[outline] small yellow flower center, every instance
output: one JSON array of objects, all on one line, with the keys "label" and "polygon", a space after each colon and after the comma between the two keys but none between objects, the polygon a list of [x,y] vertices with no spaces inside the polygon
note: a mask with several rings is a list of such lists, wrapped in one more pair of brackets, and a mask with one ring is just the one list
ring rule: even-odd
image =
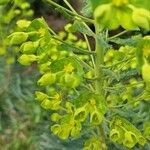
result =
[{"label": "small yellow flower center", "polygon": [[72,73],[74,69],[74,68],[70,62],[68,65],[65,65],[63,70],[67,73]]},{"label": "small yellow flower center", "polygon": [[93,99],[90,99],[90,104],[92,105],[96,105],[96,103],[95,99],[91,98]]},{"label": "small yellow flower center", "polygon": [[120,119],[117,119],[115,123],[116,125],[121,126],[122,122]]},{"label": "small yellow flower center", "polygon": [[55,94],[53,98],[56,100],[61,100],[62,99],[62,95],[58,93],[56,94]]},{"label": "small yellow flower center", "polygon": [[38,31],[40,35],[40,37],[43,37],[45,35],[46,31],[46,30],[42,28],[41,27]]}]

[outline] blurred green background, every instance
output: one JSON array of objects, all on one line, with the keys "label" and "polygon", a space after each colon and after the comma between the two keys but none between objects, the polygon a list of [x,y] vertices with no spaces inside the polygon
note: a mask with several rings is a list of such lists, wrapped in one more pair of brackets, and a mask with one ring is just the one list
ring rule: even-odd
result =
[{"label": "blurred green background", "polygon": [[[16,60],[16,55],[15,50],[11,47],[6,47],[5,42],[5,38],[11,33],[16,30],[16,21],[20,19],[32,19],[43,16],[52,27],[57,31],[61,31],[66,23],[66,19],[54,10],[54,8],[48,5],[41,0],[4,0],[0,0],[0,150],[64,150],[68,150],[72,149],[76,150],[80,149],[82,143],[80,141],[73,141],[69,142],[67,141],[63,142],[54,136],[50,134],[49,126],[51,123],[49,119],[49,115],[46,111],[41,108],[39,104],[35,101],[34,94],[38,87],[37,88],[36,82],[39,75],[36,69],[36,65],[32,65],[31,67],[24,67],[18,64]],[[72,4],[79,10],[79,3],[75,3],[73,0]],[[62,4],[62,0],[57,0],[58,3]]]},{"label": "blurred green background", "polygon": [[[51,27],[56,31],[62,31],[64,26],[68,21],[59,13],[55,11],[54,7],[50,6],[42,0],[0,0],[0,150],[80,150],[82,146],[82,139],[72,141],[68,140],[63,142],[56,137],[51,134],[49,130],[49,127],[51,123],[49,119],[49,115],[47,111],[43,110],[40,106],[34,99],[34,92],[39,89],[36,84],[37,78],[40,76],[36,69],[36,64],[29,67],[24,67],[18,64],[16,60],[16,55],[15,50],[11,47],[6,47],[4,39],[11,33],[16,30],[16,21],[20,19],[32,19],[43,16]],[[150,9],[150,0],[132,0],[138,7],[142,5],[148,9]],[[77,0],[69,0],[76,10],[80,11],[81,7],[81,2],[87,1]],[[56,0],[59,4],[64,5],[63,0]],[[85,8],[84,11],[90,15],[90,10]],[[122,150],[126,150],[124,147]],[[117,148],[113,149],[117,150]]]}]

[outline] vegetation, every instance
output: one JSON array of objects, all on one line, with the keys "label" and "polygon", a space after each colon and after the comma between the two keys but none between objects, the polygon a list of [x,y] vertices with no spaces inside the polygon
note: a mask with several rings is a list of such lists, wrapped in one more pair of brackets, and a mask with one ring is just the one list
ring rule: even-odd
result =
[{"label": "vegetation", "polygon": [[[40,137],[38,140],[34,141],[38,136],[38,134],[30,140],[29,137],[33,135],[31,129],[40,122],[45,122],[37,127],[40,129],[39,134],[43,133],[52,133],[47,136],[47,143],[42,144],[42,149],[62,149],[66,146],[72,149],[95,150],[117,149],[125,150],[129,149],[142,150],[148,150],[150,147],[149,143],[150,137],[150,113],[149,109],[150,103],[150,78],[149,74],[150,70],[150,2],[147,0],[142,1],[138,0],[94,0],[84,0],[83,6],[81,13],[77,12],[67,0],[64,0],[64,6],[58,4],[60,3],[50,0],[43,1],[48,5],[54,7],[71,22],[64,27],[64,31],[56,32],[45,22],[44,18],[34,18],[33,12],[30,8],[30,3],[15,0],[13,8],[6,0],[7,5],[1,7],[1,11],[5,12],[6,7],[11,8],[7,18],[7,14],[2,17],[2,27],[0,31],[5,38],[1,38],[0,53],[2,56],[2,66],[4,66],[4,59],[8,66],[2,68],[3,85],[0,100],[1,104],[0,109],[2,112],[2,118],[11,117],[5,111],[6,105],[13,106],[10,104],[15,103],[15,112],[20,111],[18,118],[21,122],[12,121],[17,129],[14,135],[14,139],[11,145],[15,145],[12,149],[38,149],[39,147],[34,147],[37,141],[43,141]],[[61,143],[50,147],[45,145],[57,136]],[[26,111],[26,107],[28,107],[26,114],[30,125],[24,123],[27,117],[21,118],[21,112]],[[26,142],[18,146],[16,140],[17,135]],[[12,25],[8,30],[4,25],[9,23]],[[49,124],[49,130],[41,130]],[[23,68],[15,61],[15,57],[20,64],[24,66]],[[8,124],[6,119],[2,127]],[[5,105],[3,107],[3,99],[6,99]],[[22,125],[23,121],[23,127],[18,129],[18,126]],[[30,142],[34,144],[30,147],[28,146]],[[23,99],[23,102],[19,102],[19,99]],[[36,102],[34,101],[34,90]],[[24,132],[26,136],[21,137]],[[38,102],[42,106],[39,108]],[[38,129],[33,130],[38,133]],[[10,150],[11,147],[5,148]],[[49,114],[49,122],[47,124]],[[48,111],[41,110],[42,108]],[[14,101],[17,97],[18,100]],[[25,128],[25,131],[21,130]]]}]

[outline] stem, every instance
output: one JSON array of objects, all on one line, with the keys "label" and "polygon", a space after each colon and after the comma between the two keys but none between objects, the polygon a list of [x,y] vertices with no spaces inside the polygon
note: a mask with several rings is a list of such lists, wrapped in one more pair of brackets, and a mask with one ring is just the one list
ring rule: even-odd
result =
[{"label": "stem", "polygon": [[94,70],[90,65],[80,59],[79,58],[78,56],[74,54],[75,55],[73,55],[78,62],[88,70]]},{"label": "stem", "polygon": [[48,29],[52,34],[56,36],[57,35],[53,29],[49,27]]},{"label": "stem", "polygon": [[[79,15],[76,11],[70,4],[67,0],[64,0],[64,1],[66,4],[74,14]],[[95,34],[84,21],[83,24],[87,30],[91,33],[94,38],[95,36]],[[82,34],[85,36],[86,36],[86,34]]]},{"label": "stem", "polygon": [[[84,37],[88,47],[88,49],[91,53],[92,51],[92,50],[88,39],[86,35],[84,33]],[[95,63],[93,55],[90,55],[93,66],[95,69]]]},{"label": "stem", "polygon": [[58,8],[60,8],[66,12],[72,15],[72,16],[76,16],[82,19],[86,22],[94,23],[94,20],[87,18],[81,15],[75,13],[71,11],[60,5],[56,3],[51,0],[46,0],[47,2]]},{"label": "stem", "polygon": [[121,32],[107,39],[109,41],[122,35],[130,31],[127,30],[125,30]]},{"label": "stem", "polygon": [[[96,37],[96,46],[95,53],[96,51],[95,66],[95,75],[98,79],[95,83],[96,89],[96,93],[103,95],[104,95],[103,88],[103,69],[102,67],[104,60],[103,48],[102,45],[100,45],[98,37]],[[96,25],[95,27],[96,29],[96,35],[98,35],[99,31],[99,29]]]},{"label": "stem", "polygon": [[[73,13],[78,14],[76,11],[70,4],[67,0],[64,0],[64,1],[66,4],[70,9],[71,10],[73,11],[71,12],[75,12]],[[86,41],[88,48],[89,51],[91,52],[92,51],[90,45],[90,43],[89,42],[86,34],[83,34],[84,37]],[[95,34],[93,32],[85,22],[83,22],[84,25],[87,29],[88,30],[94,35],[95,38]],[[90,56],[93,64],[94,69],[95,67],[95,65],[94,58],[91,54]]]},{"label": "stem", "polygon": [[[96,93],[102,95],[100,96],[104,96],[103,85],[104,80],[103,75],[103,71],[102,67],[104,60],[103,47],[100,43],[98,37],[98,36],[100,30],[98,25],[96,24],[95,23],[96,39],[96,46],[95,53],[96,51],[95,62],[95,75],[98,79],[95,81],[95,85]],[[104,130],[101,124],[98,128],[98,133],[100,137],[100,140],[105,146],[105,138]],[[106,147],[104,147],[106,146],[102,147],[102,150],[106,150]]]},{"label": "stem", "polygon": [[123,63],[124,62],[131,60],[136,57],[129,57],[131,58],[127,58],[117,62],[118,63],[115,63],[109,66],[101,66],[104,68],[112,68],[118,65]]},{"label": "stem", "polygon": [[73,8],[67,0],[63,0],[70,9],[72,12],[77,14],[76,10]]},{"label": "stem", "polygon": [[[73,52],[76,53],[80,53],[89,55],[93,55],[96,53],[93,51],[88,51],[84,49],[80,48],[77,47],[72,44],[67,43],[67,42],[60,39],[55,36],[52,36],[50,37],[58,41],[71,47],[74,48]],[[77,52],[77,50],[78,50],[78,51]]]}]

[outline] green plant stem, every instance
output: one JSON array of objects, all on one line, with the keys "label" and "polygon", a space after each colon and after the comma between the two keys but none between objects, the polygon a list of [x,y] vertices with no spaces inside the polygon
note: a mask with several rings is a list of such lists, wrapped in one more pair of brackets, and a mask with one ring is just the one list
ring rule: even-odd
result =
[{"label": "green plant stem", "polygon": [[113,64],[109,66],[101,66],[104,68],[111,68],[115,67],[120,64],[122,64],[122,63],[133,59],[134,57],[135,59],[135,56],[131,56],[133,57],[122,59],[124,60],[118,61],[118,62]]},{"label": "green plant stem", "polygon": [[130,31],[127,30],[125,30],[113,36],[108,38],[107,40],[109,41],[122,35]]},{"label": "green plant stem", "polygon": [[83,66],[85,67],[83,68],[86,68],[88,70],[93,70],[91,71],[95,70],[88,64],[80,59],[79,58],[78,56],[74,54],[75,55],[73,55],[76,60]]},{"label": "green plant stem", "polygon": [[[79,15],[76,11],[70,4],[67,0],[64,0],[64,1],[66,4],[74,14]],[[95,36],[95,34],[83,20],[82,23],[87,30],[91,33],[94,38]],[[86,37],[86,34],[82,34],[85,35]]]},{"label": "green plant stem", "polygon": [[[80,53],[90,55],[94,54],[93,55],[96,53],[93,51],[91,51],[91,52],[83,49],[81,48],[77,48],[77,47],[66,42],[60,39],[55,36],[51,36],[52,38],[58,41],[71,47],[75,49],[73,52],[76,53]],[[75,50],[78,49],[78,51]]]},{"label": "green plant stem", "polygon": [[[70,9],[71,10],[76,14],[78,15],[78,13],[76,11],[70,4],[67,0],[64,0],[64,1],[66,4]],[[84,37],[86,41],[88,48],[89,51],[92,51],[90,45],[89,41],[86,34],[83,34]],[[95,38],[95,34],[93,32],[85,22],[83,22],[84,25],[87,29],[88,30],[94,35]],[[95,65],[94,58],[91,54],[90,58],[91,57],[92,62],[94,69],[95,67]]]},{"label": "green plant stem", "polygon": [[[104,94],[103,89],[103,70],[102,66],[104,61],[103,46],[101,45],[100,44],[98,39],[96,36],[96,45],[95,54],[96,52],[95,61],[95,76],[99,79],[97,80],[96,80],[95,84],[96,88],[96,92],[99,94],[103,95]],[[99,30],[99,28],[98,30],[96,26],[96,34],[98,34]]]},{"label": "green plant stem", "polygon": [[[103,75],[103,69],[101,65],[103,65],[104,60],[103,47],[100,43],[98,37],[96,36],[95,43],[96,41],[96,46],[95,53],[96,51],[95,62],[95,75],[98,79],[95,81],[95,85],[96,93],[102,95],[100,96],[104,96],[103,85],[104,80]],[[105,144],[105,136],[104,131],[102,125],[102,123],[98,128],[98,133],[100,137],[100,141],[101,141],[104,146]],[[95,25],[95,29],[96,33],[97,36],[98,35],[100,30],[99,31],[99,27],[96,23]],[[102,147],[102,150],[106,150],[106,148],[104,147]]]},{"label": "green plant stem", "polygon": [[130,84],[126,85],[126,84],[119,86],[108,87],[104,87],[105,90],[105,88],[108,89],[118,90],[126,87],[126,88],[129,87],[134,87],[140,84],[143,84],[144,86],[144,82],[143,81],[139,81],[139,82],[132,84]]},{"label": "green plant stem", "polygon": [[[84,34],[84,37],[87,44],[88,50],[91,52],[92,51],[89,41],[87,37],[88,36]],[[94,58],[91,54],[90,58],[91,56],[91,60],[94,68],[95,68],[95,63]]]},{"label": "green plant stem", "polygon": [[46,0],[47,2],[56,7],[61,9],[70,14],[73,16],[74,16],[78,17],[82,19],[86,22],[88,22],[93,24],[94,22],[94,20],[87,18],[81,15],[75,13],[71,11],[60,5],[56,3],[51,0]]},{"label": "green plant stem", "polygon": [[57,35],[53,29],[49,27],[48,29],[50,32],[51,33],[55,36]]},{"label": "green plant stem", "polygon": [[70,9],[72,12],[77,14],[76,10],[73,8],[67,0],[63,0]]}]

